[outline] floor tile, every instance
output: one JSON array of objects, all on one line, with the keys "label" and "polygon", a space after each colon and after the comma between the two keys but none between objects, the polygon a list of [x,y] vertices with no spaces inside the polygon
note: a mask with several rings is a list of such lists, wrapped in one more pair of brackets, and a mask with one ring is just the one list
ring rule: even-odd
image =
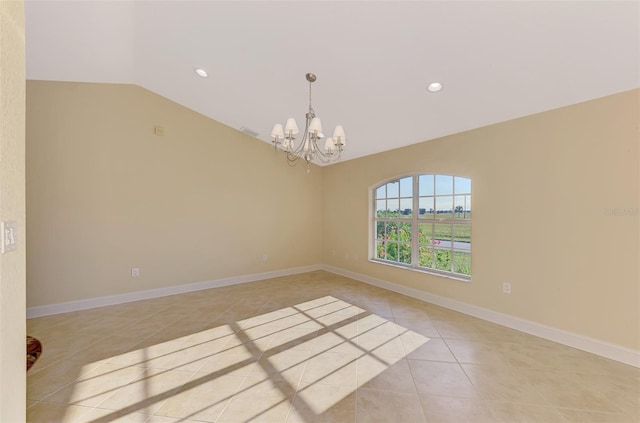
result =
[{"label": "floor tile", "polygon": [[28,422],[48,423],[63,423],[74,422],[80,418],[85,414],[92,410],[90,407],[74,406],[70,405],[41,402],[36,405],[27,409],[26,414],[26,418]]},{"label": "floor tile", "polygon": [[162,416],[152,415],[154,416],[148,416],[148,419],[144,422],[147,423],[200,423],[199,421],[187,419],[177,418]]},{"label": "floor tile", "polygon": [[565,422],[564,417],[553,407],[545,405],[539,405],[512,403],[494,402],[489,402],[488,405],[495,418],[495,422],[507,423],[528,421],[533,422]]},{"label": "floor tile", "polygon": [[192,378],[164,403],[156,413],[159,416],[163,416],[179,418],[183,418],[208,422],[214,422],[227,405],[238,389],[244,378],[227,375],[223,375],[218,377],[213,377],[206,373],[195,373]]},{"label": "floor tile", "polygon": [[558,411],[568,423],[621,423],[638,422],[637,418],[627,415],[615,413],[608,413],[589,411],[558,408]]},{"label": "floor tile", "polygon": [[120,389],[126,386],[133,380],[139,377],[145,370],[137,367],[121,366],[104,364],[94,370],[74,381],[66,385],[62,388],[46,398],[47,402],[53,402],[62,404],[66,403],[69,404],[95,407],[101,403]]},{"label": "floor tile", "polygon": [[216,422],[221,423],[254,422],[286,422],[297,387],[286,381],[280,380],[272,380],[258,381],[251,379],[246,379],[240,387],[239,391],[233,397]]},{"label": "floor tile", "polygon": [[400,336],[401,335],[390,333],[383,333],[367,332],[358,335],[355,339],[355,341],[360,348],[366,353],[382,357],[395,357],[400,358],[405,356],[404,349]]},{"label": "floor tile", "polygon": [[270,351],[262,356],[251,369],[247,376],[248,378],[260,380],[265,380],[269,379],[276,380],[280,379],[285,380],[296,387],[301,379],[304,372],[311,353],[294,349],[284,349],[280,351]]},{"label": "floor tile", "polygon": [[366,355],[357,359],[357,376],[358,388],[374,389],[406,393],[417,393],[415,384],[408,363],[406,359],[401,359],[392,363],[386,363],[370,355]]},{"label": "floor tile", "polygon": [[27,398],[31,400],[40,400],[44,399],[67,384],[96,369],[102,365],[102,363],[90,363],[66,359],[35,373],[28,372],[27,377]]},{"label": "floor tile", "polygon": [[467,376],[457,363],[451,363],[408,359],[408,361],[418,392],[422,394],[441,395],[466,398],[476,398],[478,395],[474,387],[467,377]]},{"label": "floor tile", "polygon": [[124,410],[131,413],[153,414],[179,389],[192,377],[193,373],[179,370],[169,370],[153,369],[149,368],[144,370],[142,374],[134,380],[115,392],[105,400],[99,404],[99,408],[119,411]]},{"label": "floor tile", "polygon": [[238,377],[244,377],[248,375],[257,362],[264,353],[250,344],[241,344],[236,346],[231,347],[227,345],[217,352],[211,355],[197,371],[217,376],[226,375],[230,375]]},{"label": "floor tile", "polygon": [[353,387],[347,386],[336,386],[317,384],[313,384],[301,385],[292,404],[292,407],[286,423],[329,422],[355,422],[356,402],[356,395]]},{"label": "floor tile", "polygon": [[484,401],[480,399],[462,398],[440,396],[420,394],[420,401],[422,405],[424,413],[428,422],[475,423],[491,422],[495,420],[490,410]]},{"label": "floor tile", "polygon": [[475,422],[640,422],[640,370],[626,365],[327,272],[320,271],[28,320],[29,331],[43,341],[44,353],[27,375],[27,422],[129,422],[170,423],[263,421],[268,422]]},{"label": "floor tile", "polygon": [[338,386],[350,386],[355,389],[357,369],[356,364],[358,356],[353,354],[348,354],[328,352],[324,352],[311,356],[308,360],[302,378],[302,383],[314,383]]},{"label": "floor tile", "polygon": [[351,353],[355,354],[364,352],[358,345],[356,341],[357,333],[357,328],[352,325],[351,330],[347,330],[328,332],[320,334],[314,339],[311,351],[314,354],[326,352],[343,353]]},{"label": "floor tile", "polygon": [[390,391],[383,391],[375,390],[361,389],[357,391],[356,410],[356,422],[363,423],[370,423],[407,422],[418,423],[427,421],[423,413],[418,396],[414,394],[398,393]]},{"label": "floor tile", "polygon": [[147,422],[150,416],[147,414],[116,411],[107,409],[93,408],[88,413],[84,414],[77,420],[73,423],[142,423]]},{"label": "floor tile", "polygon": [[456,359],[449,348],[445,341],[439,338],[427,338],[420,334],[412,332],[406,332],[401,335],[400,338],[403,344],[405,354],[407,358],[419,360],[426,360],[452,362],[456,362]]},{"label": "floor tile", "polygon": [[483,399],[489,400],[545,405],[549,404],[542,394],[544,387],[534,381],[530,377],[531,373],[526,372],[514,367],[490,365],[472,364],[462,364],[462,367]]},{"label": "floor tile", "polygon": [[400,326],[406,330],[410,331],[414,333],[422,335],[429,338],[440,337],[440,334],[430,320],[420,319],[394,318],[395,322]]},{"label": "floor tile", "polygon": [[456,360],[461,363],[491,364],[492,363],[499,364],[507,362],[500,348],[500,344],[492,341],[473,339],[448,339],[445,337],[444,341],[453,354]]},{"label": "floor tile", "polygon": [[148,345],[145,341],[132,347],[127,351],[120,354],[117,354],[106,360],[106,364],[125,365],[140,367],[152,367],[152,364],[157,362],[158,359],[179,351],[183,348],[184,341],[169,341]]}]

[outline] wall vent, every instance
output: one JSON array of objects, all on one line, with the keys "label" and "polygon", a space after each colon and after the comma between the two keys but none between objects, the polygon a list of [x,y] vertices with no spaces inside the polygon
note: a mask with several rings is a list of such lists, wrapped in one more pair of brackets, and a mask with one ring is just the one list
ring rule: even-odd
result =
[{"label": "wall vent", "polygon": [[251,136],[256,137],[260,134],[256,131],[250,128],[243,126],[241,126],[240,129],[243,132]]}]

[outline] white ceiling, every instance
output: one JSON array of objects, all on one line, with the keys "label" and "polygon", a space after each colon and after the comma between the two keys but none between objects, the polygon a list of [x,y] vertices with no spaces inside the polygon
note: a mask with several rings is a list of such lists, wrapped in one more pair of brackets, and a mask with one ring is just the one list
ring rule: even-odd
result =
[{"label": "white ceiling", "polygon": [[[314,72],[319,78],[313,86],[313,105],[327,132],[342,123],[347,134],[346,160],[640,87],[640,9],[638,1],[472,1],[372,2],[286,1],[90,1],[26,0],[26,46],[28,79],[136,84],[235,128],[248,127],[260,133],[258,138],[268,142],[272,125],[292,116],[303,124],[307,101],[306,72]],[[431,81],[442,82],[444,89],[435,95],[425,90]],[[204,80],[193,73],[198,66],[207,70],[210,78]]]}]

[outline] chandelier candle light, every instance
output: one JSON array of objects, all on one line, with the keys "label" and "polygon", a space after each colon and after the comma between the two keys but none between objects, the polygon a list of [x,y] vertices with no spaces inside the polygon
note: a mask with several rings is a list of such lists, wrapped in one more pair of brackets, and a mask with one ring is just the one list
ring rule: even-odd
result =
[{"label": "chandelier candle light", "polygon": [[294,118],[289,118],[283,128],[282,124],[275,124],[271,133],[275,148],[281,147],[286,153],[288,163],[292,166],[296,164],[298,159],[303,158],[306,162],[308,167],[312,161],[316,160],[322,163],[328,163],[339,159],[346,143],[346,138],[344,130],[342,126],[336,126],[332,137],[327,138],[321,148],[318,144],[324,137],[320,118],[316,117],[315,113],[312,107],[311,96],[311,85],[317,78],[313,73],[306,73],[306,79],[309,83],[309,104],[308,111],[305,116],[305,129],[300,143],[296,148],[295,143],[295,135],[299,133],[298,126]]}]

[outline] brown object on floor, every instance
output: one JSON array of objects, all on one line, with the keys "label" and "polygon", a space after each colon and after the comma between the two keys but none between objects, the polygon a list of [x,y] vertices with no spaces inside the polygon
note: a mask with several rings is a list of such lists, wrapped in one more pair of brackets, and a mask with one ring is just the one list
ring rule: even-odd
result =
[{"label": "brown object on floor", "polygon": [[42,346],[39,340],[35,338],[30,336],[26,336],[26,366],[27,372],[31,368],[41,354],[42,352]]}]

